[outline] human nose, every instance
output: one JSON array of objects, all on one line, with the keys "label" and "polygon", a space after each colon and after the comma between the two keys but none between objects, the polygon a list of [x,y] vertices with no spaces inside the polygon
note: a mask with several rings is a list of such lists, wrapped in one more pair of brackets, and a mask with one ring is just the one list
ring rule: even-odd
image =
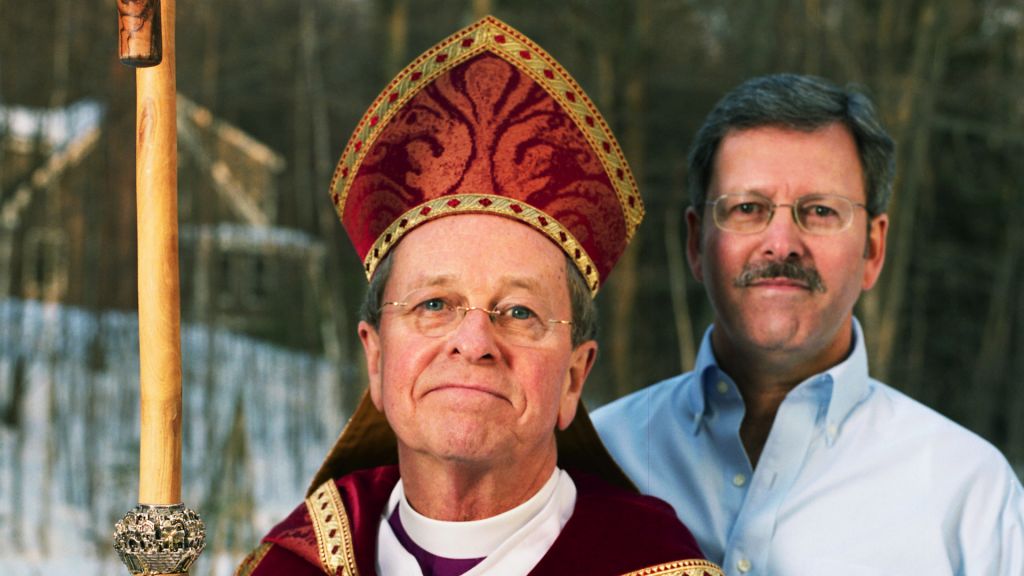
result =
[{"label": "human nose", "polygon": [[[461,356],[472,362],[484,361],[495,358],[500,354],[495,336],[496,327],[493,322],[494,312],[481,307],[461,307],[459,311],[458,321],[448,340],[449,354]],[[471,312],[480,312],[480,314],[471,314]]]},{"label": "human nose", "polygon": [[802,231],[797,219],[796,210],[794,204],[775,204],[773,210],[772,216],[762,234],[763,238],[763,251],[765,256],[776,258],[790,258],[802,256],[805,248]]}]

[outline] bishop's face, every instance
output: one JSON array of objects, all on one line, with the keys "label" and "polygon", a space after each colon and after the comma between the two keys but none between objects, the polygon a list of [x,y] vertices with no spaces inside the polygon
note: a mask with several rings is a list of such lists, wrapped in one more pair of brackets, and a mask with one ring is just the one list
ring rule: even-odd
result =
[{"label": "bishop's face", "polygon": [[[688,255],[695,278],[704,283],[715,312],[714,346],[717,355],[739,357],[765,354],[828,365],[841,361],[850,348],[852,309],[861,292],[874,286],[884,261],[887,215],[878,215],[868,228],[869,216],[863,208],[855,208],[852,225],[835,235],[813,235],[799,228],[788,207],[779,207],[765,230],[750,235],[722,230],[713,223],[710,207],[688,210]],[[846,127],[837,123],[809,132],[773,127],[763,127],[731,132],[722,141],[717,152],[707,200],[711,202],[722,195],[755,192],[778,204],[788,205],[808,194],[835,194],[861,204],[866,202],[863,175],[854,139]],[[740,279],[744,272],[777,262],[788,262],[817,273],[821,285],[817,288],[806,280],[775,276],[746,282]]]},{"label": "bishop's face", "polygon": [[[384,292],[384,301],[404,304],[384,306],[378,331],[366,323],[359,324],[369,372],[371,398],[396,433],[401,459],[422,458],[464,465],[509,467],[524,471],[555,463],[554,431],[572,421],[585,377],[594,359],[596,345],[593,341],[572,347],[570,325],[546,322],[550,319],[571,319],[565,255],[555,244],[527,225],[499,216],[475,214],[444,217],[422,225],[407,234],[395,249],[390,276]],[[531,313],[544,322],[543,334],[513,337],[484,310],[474,309],[461,313],[447,329],[424,329],[417,319],[442,310],[447,306],[513,310],[517,318],[528,318]]]}]

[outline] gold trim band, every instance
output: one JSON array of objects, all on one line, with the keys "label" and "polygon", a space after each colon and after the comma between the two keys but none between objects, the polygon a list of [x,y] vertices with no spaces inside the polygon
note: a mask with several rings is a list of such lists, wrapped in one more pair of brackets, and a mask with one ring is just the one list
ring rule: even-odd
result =
[{"label": "gold trim band", "polygon": [[711,562],[704,560],[694,560],[681,560],[649,567],[636,571],[630,572],[621,576],[724,576],[724,574],[718,566]]},{"label": "gold trim band", "polygon": [[321,564],[328,574],[340,576],[358,576],[354,553],[353,540],[347,515],[341,497],[333,480],[322,483],[305,501],[315,532]]},{"label": "gold trim band", "polygon": [[235,570],[234,576],[251,576],[273,546],[271,543],[263,543],[247,555]]},{"label": "gold trim band", "polygon": [[556,219],[543,211],[524,202],[503,196],[483,194],[458,194],[439,197],[421,204],[407,211],[380,234],[364,258],[364,269],[369,279],[384,256],[406,233],[424,222],[444,216],[460,213],[496,214],[516,219],[544,233],[570,257],[585,279],[592,295],[596,295],[600,282],[598,270],[590,256],[572,233]]}]

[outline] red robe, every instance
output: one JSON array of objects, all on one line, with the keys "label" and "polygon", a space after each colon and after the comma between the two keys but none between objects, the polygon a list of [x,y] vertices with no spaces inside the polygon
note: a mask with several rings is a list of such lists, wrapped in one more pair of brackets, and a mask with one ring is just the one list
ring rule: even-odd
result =
[{"label": "red robe", "polygon": [[[705,561],[693,537],[668,504],[653,497],[639,495],[610,485],[595,476],[569,471],[578,491],[574,512],[546,555],[529,573],[533,576],[583,574],[594,576],[636,573],[665,576],[721,576],[721,571],[712,563]],[[384,466],[355,472],[323,486],[264,537],[262,545],[248,555],[239,567],[236,576],[320,576],[326,573],[350,576],[353,566],[360,576],[375,576],[377,534],[381,516],[399,476],[397,466]],[[332,500],[340,503],[343,508],[331,506]]]}]

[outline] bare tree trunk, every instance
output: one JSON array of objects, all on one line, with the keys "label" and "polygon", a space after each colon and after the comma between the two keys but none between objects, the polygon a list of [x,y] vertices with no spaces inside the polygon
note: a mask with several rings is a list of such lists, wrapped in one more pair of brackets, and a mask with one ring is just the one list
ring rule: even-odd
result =
[{"label": "bare tree trunk", "polygon": [[405,66],[408,38],[408,5],[407,0],[392,0],[391,10],[387,13],[388,40],[386,64],[387,65],[386,76],[391,76],[398,73]]},{"label": "bare tree trunk", "polygon": [[897,191],[894,195],[891,210],[893,225],[888,241],[886,276],[883,283],[863,298],[863,308],[868,329],[875,335],[867,340],[872,362],[872,370],[881,380],[888,380],[893,356],[902,326],[901,317],[912,250],[920,184],[930,144],[935,88],[943,77],[948,44],[946,20],[946,2],[924,6],[920,14],[911,69],[906,74],[900,86],[896,121],[890,124],[902,158],[898,157],[897,174]]},{"label": "bare tree trunk", "polygon": [[680,361],[680,371],[685,372],[693,368],[696,355],[695,335],[688,301],[687,280],[688,273],[684,250],[686,239],[683,222],[687,202],[684,183],[678,182],[673,189],[666,216],[665,237],[668,276]]},{"label": "bare tree trunk", "polygon": [[1024,223],[1018,201],[1008,225],[1004,250],[997,267],[981,341],[972,372],[971,392],[968,396],[970,405],[967,424],[970,429],[988,438],[992,438],[1003,376],[1006,372],[1013,317],[1008,313],[1012,304],[1021,294],[1012,292],[1021,249],[1024,245]]},{"label": "bare tree trunk", "polygon": [[[1024,355],[1024,299],[1016,298],[1016,323],[1015,336],[1016,340],[1015,353],[1010,354],[1013,359],[1009,380],[1011,384],[1008,388],[1009,392],[1005,407],[1007,424],[1007,433],[1006,454],[1011,463],[1015,465],[1019,475],[1024,475],[1024,420],[1021,416],[1024,412]],[[1016,295],[1024,294],[1024,274],[1021,274],[1017,283]]]},{"label": "bare tree trunk", "polygon": [[211,110],[216,110],[219,85],[219,72],[220,52],[218,40],[219,36],[219,25],[220,3],[208,2],[200,2],[197,7],[204,31],[204,53],[201,72],[201,93],[202,97],[201,104]]},{"label": "bare tree trunk", "polygon": [[478,19],[490,14],[493,12],[492,1],[490,0],[472,0],[472,6],[474,19]]}]

